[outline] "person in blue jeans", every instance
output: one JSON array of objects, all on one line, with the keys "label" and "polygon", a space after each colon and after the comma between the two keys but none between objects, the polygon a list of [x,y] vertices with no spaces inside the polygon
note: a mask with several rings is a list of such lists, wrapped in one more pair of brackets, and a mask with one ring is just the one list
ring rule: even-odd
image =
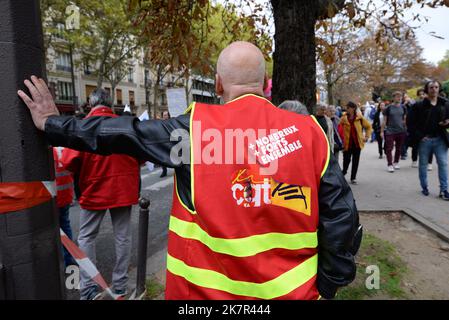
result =
[{"label": "person in blue jeans", "polygon": [[448,185],[448,162],[449,132],[449,101],[439,96],[441,85],[438,81],[430,81],[426,83],[424,90],[428,96],[422,101],[417,103],[410,122],[415,130],[415,135],[418,143],[419,161],[419,177],[423,195],[428,196],[429,194],[427,175],[427,167],[430,154],[435,154],[438,167],[438,174],[440,185],[440,190],[439,197],[446,201],[449,200]]},{"label": "person in blue jeans", "polygon": [[[71,206],[72,205],[66,205],[66,206],[59,208],[59,218],[60,226],[61,228],[68,237],[69,239],[73,239],[72,234],[71,223],[70,225],[69,210]],[[72,256],[67,250],[66,248],[63,248],[63,254],[64,262],[66,267],[70,265],[77,265],[76,261],[75,260]]]},{"label": "person in blue jeans", "polygon": [[[66,170],[65,169],[61,161],[63,153],[67,150],[59,146],[53,149],[53,154],[56,173],[56,182],[57,192],[56,203],[58,208],[60,227],[67,236],[72,240],[72,231],[70,223],[69,211],[74,198],[74,181],[72,173]],[[76,261],[67,250],[67,249],[63,247],[63,254],[65,266],[66,267],[70,265],[76,265]]]},{"label": "person in blue jeans", "polygon": [[445,200],[449,200],[449,196],[447,191],[448,185],[448,171],[447,167],[448,147],[442,137],[424,137],[421,141],[419,145],[419,177],[422,190],[422,193],[427,196],[429,194],[428,187],[427,175],[428,161],[430,155],[434,153],[437,161],[438,169],[438,174],[440,185],[440,197]]}]

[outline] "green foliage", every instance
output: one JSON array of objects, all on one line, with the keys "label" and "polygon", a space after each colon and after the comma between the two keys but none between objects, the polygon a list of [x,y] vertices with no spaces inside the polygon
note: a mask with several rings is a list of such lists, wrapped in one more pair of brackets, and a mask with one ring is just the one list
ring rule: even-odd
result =
[{"label": "green foliage", "polygon": [[[178,1],[158,0],[130,0],[130,8],[138,10],[138,17],[135,21],[138,25],[143,27],[143,35],[147,40],[149,51],[148,57],[152,65],[159,65],[166,66],[172,71],[188,73],[192,70],[204,75],[210,75],[214,73],[214,67],[220,51],[229,43],[236,40],[245,40],[255,43],[268,55],[271,49],[271,39],[260,30],[257,23],[269,23],[264,19],[258,20],[258,16],[254,14],[243,15],[240,6],[225,0],[222,5],[217,5],[215,1],[203,0],[198,1],[182,0]],[[254,11],[261,11],[262,5],[255,4]]]},{"label": "green foliage", "polygon": [[164,291],[164,286],[155,278],[151,278],[146,280],[146,295],[145,299],[148,300],[153,300],[160,296]]},{"label": "green foliage", "polygon": [[449,50],[447,50],[444,57],[443,58],[439,63],[438,66],[445,68],[449,70]]},{"label": "green foliage", "polygon": [[446,93],[447,97],[449,97],[449,80],[446,81],[442,83],[442,88],[445,93]]},{"label": "green foliage", "polygon": [[[139,47],[139,30],[133,24],[135,12],[128,9],[128,0],[42,0],[41,7],[44,18],[44,30],[48,38],[47,49],[50,45],[55,45],[54,39],[56,35],[61,36],[66,40],[66,44],[60,41],[56,44],[63,50],[67,43],[72,43],[75,51],[80,57],[76,64],[88,63],[96,69],[96,74],[99,78],[97,85],[101,86],[104,77],[109,80],[117,79],[116,74],[123,74],[122,70],[126,69],[128,61],[135,56]],[[80,8],[80,28],[73,30],[58,29],[58,24],[64,26],[67,18],[66,9],[72,3]]]},{"label": "green foliage", "polygon": [[[267,61],[267,71],[272,74],[272,62],[269,56],[269,52],[264,51],[268,43],[271,43],[271,39],[267,37],[263,37],[255,39],[254,34],[256,28],[246,20],[241,21],[242,17],[236,12],[231,10],[233,8],[226,8],[220,5],[215,5],[211,11],[208,21],[209,31],[205,32],[203,23],[194,23],[193,28],[199,37],[203,36],[203,48],[210,48],[209,55],[209,59],[206,61],[205,57],[201,57],[205,63],[209,64],[209,76],[213,77],[220,52],[231,43],[235,41],[247,41],[255,43],[265,54]],[[197,69],[193,71],[200,72],[203,70]],[[236,32],[236,26],[238,26],[238,32]]]},{"label": "green foliage", "polygon": [[[401,282],[408,271],[405,262],[400,258],[393,245],[387,241],[378,238],[365,232],[360,250],[356,258],[357,264],[357,271],[356,280],[349,286],[338,291],[337,300],[359,300],[379,296],[395,299],[408,298],[402,288]],[[365,281],[368,275],[365,272],[367,265],[378,265],[380,272],[380,290],[368,290],[365,285]]]}]

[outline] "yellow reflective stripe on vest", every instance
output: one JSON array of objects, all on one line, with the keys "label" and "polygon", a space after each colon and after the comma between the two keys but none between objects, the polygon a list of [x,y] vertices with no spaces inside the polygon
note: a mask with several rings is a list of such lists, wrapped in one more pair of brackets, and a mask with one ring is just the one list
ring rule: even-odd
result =
[{"label": "yellow reflective stripe on vest", "polygon": [[316,248],[318,244],[316,232],[307,232],[291,234],[279,233],[269,233],[251,236],[243,238],[227,239],[213,237],[208,234],[197,224],[193,222],[187,222],[171,216],[170,220],[169,229],[180,237],[190,239],[197,240],[211,249],[212,251],[237,257],[245,257],[252,256],[265,251],[278,248],[292,250],[297,250],[305,248]]},{"label": "yellow reflective stripe on vest", "polygon": [[318,255],[316,254],[299,265],[294,268],[271,280],[263,283],[256,283],[233,280],[222,274],[215,271],[189,266],[182,261],[168,254],[167,257],[167,269],[174,274],[184,278],[188,281],[198,286],[224,291],[236,295],[266,299],[272,299],[283,296],[300,287],[316,275],[317,271]]}]

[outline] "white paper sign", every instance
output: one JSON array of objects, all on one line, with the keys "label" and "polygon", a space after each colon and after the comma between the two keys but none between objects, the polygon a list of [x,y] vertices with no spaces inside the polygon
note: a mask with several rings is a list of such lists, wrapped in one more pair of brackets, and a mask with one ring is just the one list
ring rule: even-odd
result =
[{"label": "white paper sign", "polygon": [[168,109],[170,113],[171,117],[176,117],[184,113],[185,109],[189,106],[187,106],[187,101],[186,97],[185,88],[171,88],[166,90],[167,99],[168,105]]},{"label": "white paper sign", "polygon": [[139,119],[140,121],[149,120],[149,117],[148,112],[146,109],[139,117]]}]

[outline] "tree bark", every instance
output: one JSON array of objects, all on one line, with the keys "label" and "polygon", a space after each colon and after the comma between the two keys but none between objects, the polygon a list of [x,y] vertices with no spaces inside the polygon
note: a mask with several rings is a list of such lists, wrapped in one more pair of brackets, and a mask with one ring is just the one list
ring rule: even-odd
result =
[{"label": "tree bark", "polygon": [[116,112],[115,107],[115,90],[117,86],[117,84],[112,82],[111,83],[111,95],[112,105],[112,109],[115,115]]},{"label": "tree bark", "polygon": [[316,82],[315,39],[315,27],[319,5],[316,1],[271,0],[276,31],[274,36],[275,42],[273,82],[273,103],[278,104],[285,100],[298,100],[306,105],[310,113],[313,113],[316,103]]},{"label": "tree bark", "polygon": [[334,94],[333,92],[334,88],[334,84],[332,74],[332,70],[328,69],[325,71],[326,77],[327,88],[328,96],[328,103],[329,105],[333,105],[334,103]]}]

